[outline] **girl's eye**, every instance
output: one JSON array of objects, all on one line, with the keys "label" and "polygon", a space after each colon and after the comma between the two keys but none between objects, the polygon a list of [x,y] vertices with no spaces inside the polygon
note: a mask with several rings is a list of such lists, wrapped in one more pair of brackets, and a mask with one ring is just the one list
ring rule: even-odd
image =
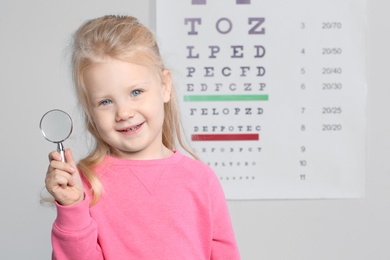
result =
[{"label": "girl's eye", "polygon": [[131,96],[137,96],[141,94],[142,92],[143,91],[136,89],[138,90],[134,90],[131,92]]},{"label": "girl's eye", "polygon": [[99,105],[101,105],[105,106],[112,103],[110,100],[104,100],[100,102]]}]

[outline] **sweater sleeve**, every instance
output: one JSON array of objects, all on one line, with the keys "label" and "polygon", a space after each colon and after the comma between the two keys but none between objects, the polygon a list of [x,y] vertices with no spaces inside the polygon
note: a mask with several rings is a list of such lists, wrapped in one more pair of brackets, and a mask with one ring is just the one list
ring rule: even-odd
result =
[{"label": "sweater sleeve", "polygon": [[210,182],[210,195],[212,211],[213,232],[212,245],[211,260],[218,260],[222,259],[227,260],[239,260],[240,258],[239,252],[236,241],[228,209],[223,190],[219,181],[214,173]]},{"label": "sweater sleeve", "polygon": [[89,201],[86,195],[86,199],[80,204],[73,206],[62,206],[56,203],[57,211],[57,217],[53,225],[52,232],[52,244],[53,248],[52,259],[64,260],[103,259],[102,251],[98,243],[97,235],[98,231],[96,222],[91,217],[89,211]]}]

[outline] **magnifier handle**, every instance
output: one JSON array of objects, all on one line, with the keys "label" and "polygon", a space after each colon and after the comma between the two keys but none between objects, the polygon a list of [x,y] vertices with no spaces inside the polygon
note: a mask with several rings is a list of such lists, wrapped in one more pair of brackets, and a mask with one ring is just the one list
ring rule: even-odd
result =
[{"label": "magnifier handle", "polygon": [[65,152],[64,147],[62,143],[57,143],[57,150],[60,154],[62,158],[62,162],[66,162],[65,156]]}]

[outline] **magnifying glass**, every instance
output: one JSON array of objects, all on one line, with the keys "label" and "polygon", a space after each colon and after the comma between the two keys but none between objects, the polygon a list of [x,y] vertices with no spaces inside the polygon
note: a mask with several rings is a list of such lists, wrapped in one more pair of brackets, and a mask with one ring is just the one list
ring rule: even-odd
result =
[{"label": "magnifying glass", "polygon": [[66,140],[71,134],[73,129],[73,123],[71,117],[65,112],[56,108],[45,113],[42,117],[40,121],[40,129],[44,137],[49,141],[57,144],[57,150],[61,155],[63,163],[65,160],[65,151],[62,142]]}]

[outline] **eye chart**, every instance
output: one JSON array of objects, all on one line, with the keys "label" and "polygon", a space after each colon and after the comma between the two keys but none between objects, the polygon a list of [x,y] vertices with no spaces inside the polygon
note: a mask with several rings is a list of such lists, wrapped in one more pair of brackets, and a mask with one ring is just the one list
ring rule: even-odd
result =
[{"label": "eye chart", "polygon": [[173,73],[186,134],[192,148],[215,172],[220,180],[228,199],[285,199],[356,198],[364,196],[366,109],[365,40],[365,1],[358,0],[156,0],[156,32],[162,55]]}]

